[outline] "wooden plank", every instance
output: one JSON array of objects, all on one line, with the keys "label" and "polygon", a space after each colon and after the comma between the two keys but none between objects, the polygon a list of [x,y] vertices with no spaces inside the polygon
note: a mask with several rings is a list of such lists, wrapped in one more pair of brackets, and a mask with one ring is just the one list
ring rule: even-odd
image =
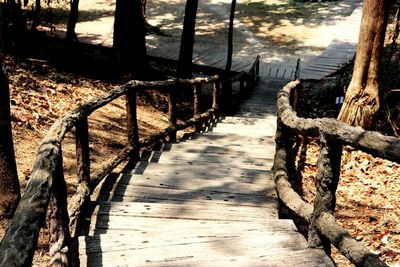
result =
[{"label": "wooden plank", "polygon": [[[123,238],[117,239],[118,245],[113,242],[109,245],[106,240],[102,241],[107,237],[102,237],[88,241],[86,247],[89,252],[81,256],[81,266],[131,266],[242,266],[334,266],[323,252],[319,250],[312,250],[304,248],[300,242],[298,236],[286,237],[276,235],[269,238],[261,237],[235,238],[231,237],[221,238],[200,238],[157,244],[152,245],[151,241],[142,239],[144,248],[135,249],[134,245],[129,245],[133,242],[125,242]],[[82,248],[86,245],[81,243]],[[137,243],[141,242],[140,238]]]},{"label": "wooden plank", "polygon": [[[250,192],[263,192],[272,197],[276,195],[274,182],[271,178],[263,174],[256,176],[239,176],[235,178],[229,176],[221,178],[212,177],[208,174],[202,175],[196,174],[190,175],[171,173],[163,173],[159,174],[132,175],[126,174],[121,176],[118,185],[124,187],[126,186],[131,187],[129,190],[134,190],[134,186],[157,187],[161,189],[170,189],[195,190],[205,188],[215,191],[232,192],[242,194],[247,194]],[[123,189],[128,191],[127,187]]]},{"label": "wooden plank", "polygon": [[140,161],[133,170],[126,170],[122,172],[130,175],[135,174],[152,174],[156,173],[158,174],[167,173],[165,174],[172,173],[189,175],[192,174],[208,174],[212,177],[216,178],[229,176],[230,177],[250,176],[259,175],[270,175],[272,171],[261,168],[242,168],[238,166],[234,166],[208,163],[209,168],[205,168],[204,165],[190,165],[190,169],[186,163],[171,165],[169,164],[155,163],[144,161]]},{"label": "wooden plank", "polygon": [[[86,254],[91,254],[101,252],[105,253],[122,251],[126,250],[130,250],[132,254],[140,254],[140,251],[148,250],[152,250],[156,248],[164,250],[163,247],[180,247],[184,249],[188,246],[193,248],[195,246],[201,247],[206,244],[207,250],[222,248],[223,243],[232,243],[231,254],[235,251],[248,254],[252,254],[259,253],[262,248],[266,249],[289,248],[299,250],[307,248],[304,238],[300,234],[295,232],[289,233],[260,231],[258,235],[252,231],[239,233],[228,233],[219,235],[214,233],[200,232],[191,233],[180,235],[179,231],[175,234],[176,229],[170,229],[171,235],[165,235],[165,233],[157,234],[153,234],[152,231],[137,233],[136,235],[118,234],[103,234],[84,238],[80,238],[81,244],[79,251]],[[174,253],[170,251],[165,255],[170,255]],[[254,249],[253,251],[245,252],[246,248],[249,250]],[[191,250],[190,253],[196,253],[196,250]]]},{"label": "wooden plank", "polygon": [[217,191],[212,188],[201,188],[196,190],[174,189],[145,186],[136,186],[133,188],[126,185],[121,185],[116,188],[111,197],[111,201],[139,202],[160,203],[181,203],[194,202],[203,203],[208,205],[212,203],[231,205],[258,206],[268,206],[275,202],[274,198],[268,198],[264,191],[254,192],[249,192],[248,194],[244,194],[231,192]]},{"label": "wooden plank", "polygon": [[[262,208],[245,206],[207,205],[201,205],[194,203],[186,203],[181,205],[166,203],[140,203],[102,202],[96,209],[93,216],[97,216],[97,222],[101,216],[106,220],[112,216],[119,216],[123,219],[135,221],[137,217],[144,218],[175,219],[191,220],[216,221],[222,220],[225,221],[240,221],[253,222],[257,220],[273,219],[277,217],[277,211],[276,209],[277,203],[271,207],[267,207],[263,206]],[[272,211],[273,216],[270,216]]]},{"label": "wooden plank", "polygon": [[[271,146],[261,146],[257,145],[241,146],[230,147],[211,145],[194,144],[190,144],[190,142],[183,142],[185,143],[168,144],[162,148],[162,152],[178,152],[191,153],[212,154],[220,154],[239,155],[251,152],[252,155],[256,155],[257,157],[261,157],[266,154],[275,153],[275,148]],[[212,131],[215,131],[216,128],[212,128]]]},{"label": "wooden plank", "polygon": [[250,222],[246,221],[230,221],[221,219],[217,221],[213,220],[193,220],[177,219],[143,218],[141,219],[137,218],[133,220],[124,219],[119,216],[110,216],[99,219],[97,216],[93,216],[94,218],[90,226],[91,228],[91,234],[118,233],[122,232],[125,233],[134,234],[140,232],[151,232],[156,234],[167,233],[169,229],[175,229],[175,234],[181,234],[179,235],[198,233],[207,231],[207,235],[213,234],[220,235],[245,232],[249,233],[266,232],[287,232],[298,231],[292,220],[276,219],[277,218],[271,219],[266,218],[262,220],[254,220]]},{"label": "wooden plank", "polygon": [[154,169],[154,173],[140,174],[123,174],[118,182],[119,185],[144,186],[158,186],[162,188],[176,188],[189,190],[193,190],[196,188],[212,188],[216,190],[223,190],[238,193],[259,192],[263,190],[275,193],[275,185],[269,174],[269,178],[266,174],[261,173],[257,175],[254,174],[250,176],[243,175],[239,173],[235,174],[236,177],[231,177],[234,175],[228,174],[225,176],[218,175],[217,177],[209,174],[210,173],[190,173],[189,171],[181,173],[172,169],[168,173],[164,172],[158,172]]}]

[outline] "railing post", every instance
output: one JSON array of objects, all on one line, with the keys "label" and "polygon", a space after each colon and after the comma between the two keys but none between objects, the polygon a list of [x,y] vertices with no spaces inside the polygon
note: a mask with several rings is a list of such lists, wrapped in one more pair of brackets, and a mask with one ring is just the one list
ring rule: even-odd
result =
[{"label": "railing post", "polygon": [[316,228],[316,221],[322,213],[333,213],[336,203],[336,190],[339,182],[342,146],[337,140],[324,134],[320,135],[321,146],[320,155],[317,164],[318,168],[315,176],[316,194],[314,202],[314,209],[309,228],[308,241],[310,247],[317,247],[322,245],[327,253],[330,254],[330,242],[319,235]]},{"label": "railing post", "polygon": [[[197,85],[193,86],[193,109],[194,115],[193,113],[194,118],[197,118],[200,114],[199,101],[201,89],[201,84],[195,84]],[[195,131],[198,132],[201,130],[201,125],[200,123],[196,123],[195,126]]]},{"label": "railing post", "polygon": [[135,161],[139,160],[139,133],[137,119],[137,114],[136,95],[136,91],[132,90],[129,90],[126,94],[126,105],[127,119],[128,141],[130,146],[134,147],[134,148],[130,156],[131,160]]},{"label": "railing post", "polygon": [[61,148],[60,146],[59,158],[53,179],[52,190],[49,207],[50,207],[49,214],[50,250],[49,248],[50,260],[49,266],[68,266],[69,256],[68,246],[70,242],[71,236],[69,230],[69,218],[67,208],[67,189],[63,172],[63,164]]},{"label": "railing post", "polygon": [[78,183],[85,182],[89,184],[90,180],[90,158],[89,149],[88,126],[88,119],[89,118],[85,117],[78,122],[75,127],[76,149],[77,171]]},{"label": "railing post", "polygon": [[171,132],[170,139],[171,142],[175,142],[176,140],[176,124],[177,120],[176,111],[176,93],[175,88],[170,87],[168,93],[168,107],[169,123],[171,128],[172,126],[174,130]]}]

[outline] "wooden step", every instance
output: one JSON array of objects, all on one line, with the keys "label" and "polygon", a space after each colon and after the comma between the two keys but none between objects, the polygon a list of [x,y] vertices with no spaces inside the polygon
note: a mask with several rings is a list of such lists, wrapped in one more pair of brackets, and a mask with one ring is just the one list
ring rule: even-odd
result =
[{"label": "wooden step", "polygon": [[272,193],[275,189],[275,185],[270,173],[254,173],[251,175],[246,176],[239,173],[234,176],[229,174],[225,176],[219,175],[219,177],[212,176],[208,173],[182,172],[184,173],[174,172],[162,173],[155,169],[152,173],[142,174],[122,174],[118,181],[118,185],[144,186],[157,186],[161,188],[169,188],[173,189],[175,188],[191,190],[198,188],[212,188],[213,190],[234,192],[239,193],[245,193],[265,190]]},{"label": "wooden step", "polygon": [[249,191],[246,193],[240,193],[224,191],[219,188],[200,188],[195,190],[174,188],[168,188],[157,186],[141,186],[119,185],[115,189],[110,198],[111,201],[139,202],[162,203],[178,203],[195,202],[205,204],[209,204],[213,203],[231,205],[260,206],[272,206],[277,209],[275,196],[268,196],[264,190],[260,191]]},{"label": "wooden step", "polygon": [[179,204],[173,203],[153,203],[131,202],[100,202],[100,203],[95,210],[92,221],[96,225],[102,221],[109,222],[111,217],[122,220],[128,220],[132,222],[137,222],[146,218],[186,220],[217,221],[230,221],[249,222],[264,221],[268,219],[277,219],[276,213],[273,215],[270,214],[271,208],[266,206],[258,207],[246,206],[208,205],[204,205],[196,203],[183,203]]},{"label": "wooden step", "polygon": [[[155,218],[149,217],[141,219],[128,219],[127,217],[115,216],[103,216],[102,218],[96,215],[90,226],[90,235],[109,233],[121,233],[119,232],[134,234],[134,233],[145,232],[145,233],[150,231],[157,234],[167,234],[170,228],[174,229],[175,234],[190,234],[208,231],[207,235],[211,234],[216,234],[221,235],[225,234],[246,232],[251,233],[257,233],[257,231],[283,232],[290,231],[288,232],[298,231],[292,220],[285,220],[281,219],[277,220],[276,218],[271,219],[265,218],[261,220],[242,221],[236,220],[232,221],[221,218],[218,220],[196,220],[165,218]],[[142,203],[146,205],[150,203]]]}]

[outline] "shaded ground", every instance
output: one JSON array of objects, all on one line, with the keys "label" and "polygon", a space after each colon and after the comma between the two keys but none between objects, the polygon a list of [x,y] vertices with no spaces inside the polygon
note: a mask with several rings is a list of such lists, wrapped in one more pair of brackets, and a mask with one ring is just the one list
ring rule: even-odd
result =
[{"label": "shaded ground", "polygon": [[[241,60],[252,58],[258,53],[265,62],[294,64],[299,56],[306,61],[319,54],[332,40],[335,36],[335,29],[341,26],[341,22],[349,15],[360,1],[356,0],[347,0],[329,1],[320,3],[285,0],[239,0],[237,3],[234,39],[234,59]],[[195,51],[199,54],[211,54],[218,58],[226,57],[227,29],[230,6],[230,1],[224,0],[208,0],[199,2],[198,15],[196,25]],[[167,45],[179,47],[180,38],[184,13],[185,0],[160,0],[147,2],[147,19],[153,25],[157,25],[169,36],[147,36],[148,47],[161,47]],[[80,17],[76,28],[77,32],[92,42],[112,46],[113,16],[115,2],[110,0],[85,0],[80,3]],[[68,7],[57,7],[56,12],[58,19],[54,20],[56,28],[65,29]]]}]

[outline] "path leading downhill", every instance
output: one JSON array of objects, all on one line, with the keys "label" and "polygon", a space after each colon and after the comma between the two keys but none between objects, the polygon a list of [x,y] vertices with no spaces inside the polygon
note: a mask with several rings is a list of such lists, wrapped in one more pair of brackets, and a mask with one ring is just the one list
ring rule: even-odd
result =
[{"label": "path leading downhill", "polygon": [[271,80],[259,82],[253,95],[242,104],[238,112],[233,116],[224,118],[216,126],[205,133],[196,135],[193,139],[176,143],[168,144],[160,151],[155,151],[148,161],[139,162],[135,169],[123,171],[110,194],[100,195],[98,205],[92,217],[89,234],[79,238],[80,266],[282,266],[334,266],[322,250],[307,248],[306,240],[297,230],[292,220],[278,219],[278,201],[270,171],[274,153],[274,136],[276,122],[275,111],[275,93],[283,86],[286,80]]},{"label": "path leading downhill", "polygon": [[[189,140],[165,145],[160,151],[154,151],[149,160],[139,162],[134,169],[125,169],[119,176],[114,186],[100,194],[92,217],[88,235],[79,237],[80,266],[297,266],[335,266],[322,250],[308,248],[305,238],[299,233],[292,220],[278,219],[278,200],[271,170],[274,152],[274,136],[276,124],[275,109],[276,92],[292,78],[297,57],[285,61],[262,63],[260,67],[261,80],[250,98],[243,102],[235,115],[224,118],[208,131]],[[334,72],[354,55],[361,15],[361,5],[346,19],[334,24],[330,44],[320,56],[309,56],[302,67],[301,78],[321,78]],[[246,39],[249,43],[245,54],[235,54],[234,69],[239,70],[249,68],[259,50],[263,58],[260,40],[247,32]],[[173,58],[177,56],[177,42],[167,42],[167,46],[161,41],[154,40],[149,43],[149,55]],[[194,57],[195,62],[208,65],[224,64],[224,57],[207,48],[207,54],[199,53]],[[349,32],[345,35],[340,34],[344,28]],[[245,26],[239,23],[237,29]],[[355,1],[345,0],[344,4]]]}]

